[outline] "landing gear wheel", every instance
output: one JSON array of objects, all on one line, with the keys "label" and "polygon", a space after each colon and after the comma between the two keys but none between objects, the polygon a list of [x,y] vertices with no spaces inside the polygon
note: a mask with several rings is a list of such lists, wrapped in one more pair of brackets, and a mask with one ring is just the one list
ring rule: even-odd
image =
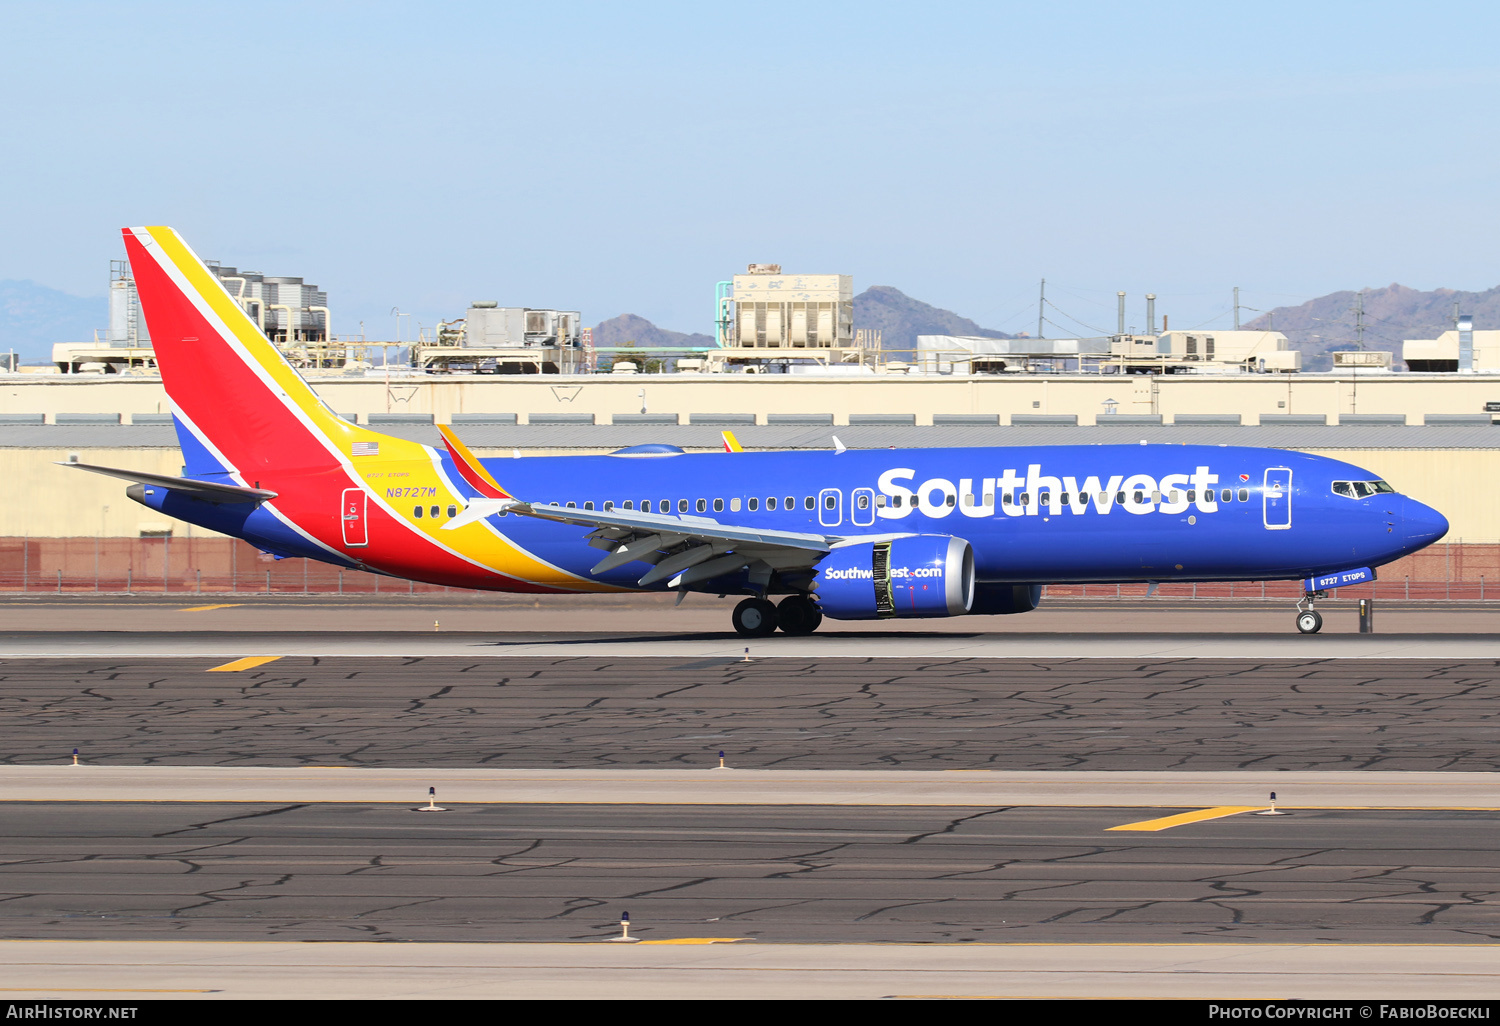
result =
[{"label": "landing gear wheel", "polygon": [[761,598],[749,598],[736,605],[732,615],[732,623],[737,633],[746,637],[765,637],[774,633],[777,627],[777,609],[771,602]]},{"label": "landing gear wheel", "polygon": [[1314,610],[1306,610],[1298,613],[1296,620],[1296,624],[1298,631],[1304,634],[1314,634],[1319,632],[1323,624],[1323,619],[1320,613]]},{"label": "landing gear wheel", "polygon": [[787,635],[804,636],[813,633],[821,624],[823,617],[821,611],[811,599],[802,595],[792,595],[782,600],[777,608],[776,622],[779,629]]}]

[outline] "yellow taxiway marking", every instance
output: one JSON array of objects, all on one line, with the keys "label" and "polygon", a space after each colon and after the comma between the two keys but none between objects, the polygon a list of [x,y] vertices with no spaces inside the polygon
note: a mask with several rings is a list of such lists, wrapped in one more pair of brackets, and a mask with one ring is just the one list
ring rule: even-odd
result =
[{"label": "yellow taxiway marking", "polygon": [[637,942],[643,945],[688,945],[725,944],[737,942],[748,938],[676,938],[674,939],[666,939],[644,940]]},{"label": "yellow taxiway marking", "polygon": [[232,603],[234,604],[216,604],[199,606],[184,608],[177,611],[181,612],[197,612],[239,607],[244,604]]},{"label": "yellow taxiway marking", "polygon": [[1156,832],[1182,825],[1232,816],[1261,809],[1264,806],[1221,806],[1184,813],[1107,828],[1110,831]]},{"label": "yellow taxiway marking", "polygon": [[281,658],[276,656],[268,657],[246,657],[214,667],[210,668],[208,672],[237,672],[263,665]]}]

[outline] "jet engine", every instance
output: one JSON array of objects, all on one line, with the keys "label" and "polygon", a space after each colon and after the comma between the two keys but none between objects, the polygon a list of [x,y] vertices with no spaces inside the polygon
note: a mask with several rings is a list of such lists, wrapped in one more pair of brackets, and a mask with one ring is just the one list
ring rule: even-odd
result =
[{"label": "jet engine", "polygon": [[919,618],[943,617],[967,614],[972,607],[976,588],[973,552],[967,540],[943,535],[918,535],[885,542],[856,544],[837,548],[818,564],[814,585],[816,599],[824,614],[836,619]]}]

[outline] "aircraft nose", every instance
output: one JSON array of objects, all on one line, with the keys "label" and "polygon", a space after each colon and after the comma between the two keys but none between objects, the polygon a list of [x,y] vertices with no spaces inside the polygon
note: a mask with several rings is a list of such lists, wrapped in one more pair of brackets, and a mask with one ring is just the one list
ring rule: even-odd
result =
[{"label": "aircraft nose", "polygon": [[1449,522],[1445,516],[1431,507],[1410,498],[1403,498],[1401,513],[1402,519],[1403,534],[1407,542],[1417,547],[1431,544],[1442,538],[1449,530]]}]

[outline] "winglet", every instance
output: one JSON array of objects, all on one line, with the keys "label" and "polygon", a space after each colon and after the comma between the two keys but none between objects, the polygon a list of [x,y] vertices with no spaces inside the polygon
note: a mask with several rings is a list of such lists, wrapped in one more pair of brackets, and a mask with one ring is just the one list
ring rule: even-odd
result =
[{"label": "winglet", "polygon": [[847,450],[847,448],[835,434],[832,438],[834,445],[836,454],[841,454]]},{"label": "winglet", "polygon": [[484,497],[496,499],[510,499],[515,498],[497,483],[480,462],[448,426],[438,425],[438,429],[443,437],[447,448],[461,476]]},{"label": "winglet", "polygon": [[733,432],[726,430],[721,432],[725,453],[733,453],[742,452],[743,449]]}]

